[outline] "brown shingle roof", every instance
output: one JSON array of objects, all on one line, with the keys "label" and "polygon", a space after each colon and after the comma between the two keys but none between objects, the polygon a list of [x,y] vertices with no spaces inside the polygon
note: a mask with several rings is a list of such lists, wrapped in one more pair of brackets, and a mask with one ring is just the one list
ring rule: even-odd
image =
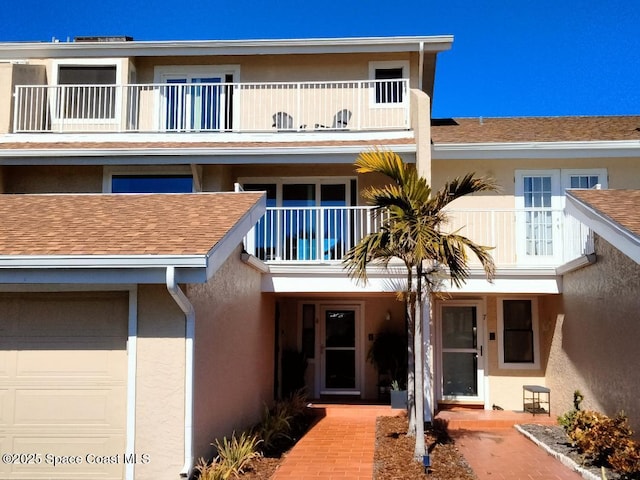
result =
[{"label": "brown shingle roof", "polygon": [[260,199],[262,193],[200,193],[196,194],[138,194],[116,195],[0,195],[0,255],[206,255]]},{"label": "brown shingle roof", "polygon": [[521,117],[499,118],[467,118],[443,120],[433,120],[432,137],[434,143],[485,143],[508,142],[550,142],[575,141],[640,140],[640,116],[577,116],[575,117]]},{"label": "brown shingle roof", "polygon": [[583,202],[588,204],[602,215],[608,218],[631,232],[640,238],[640,190],[571,190],[571,194]]}]

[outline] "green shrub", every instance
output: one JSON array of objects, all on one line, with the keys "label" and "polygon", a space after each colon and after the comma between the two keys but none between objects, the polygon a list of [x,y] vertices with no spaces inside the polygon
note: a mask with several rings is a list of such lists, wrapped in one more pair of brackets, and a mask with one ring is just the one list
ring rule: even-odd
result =
[{"label": "green shrub", "polygon": [[197,470],[198,474],[197,478],[200,480],[224,480],[223,471],[220,466],[215,460],[210,463],[203,459],[205,458],[200,458],[195,468]]},{"label": "green shrub", "polygon": [[573,401],[574,407],[573,409],[558,417],[558,422],[560,426],[562,426],[567,433],[574,428],[575,418],[576,418],[577,412],[581,410],[581,404],[584,398],[580,391],[576,390],[573,395]]},{"label": "green shrub", "polygon": [[214,445],[218,454],[217,458],[214,460],[215,468],[220,471],[222,476],[218,478],[214,477],[214,480],[220,479],[224,480],[241,475],[252,460],[261,456],[257,449],[257,445],[262,441],[255,435],[243,432],[238,438],[234,431],[229,441],[225,436],[222,441],[215,440]]},{"label": "green shrub", "polygon": [[265,405],[261,423],[255,429],[255,434],[262,440],[262,448],[267,452],[273,450],[278,442],[282,440],[291,440],[289,435],[291,428],[290,421],[291,417],[286,406],[283,402],[277,402],[275,406],[271,409]]}]

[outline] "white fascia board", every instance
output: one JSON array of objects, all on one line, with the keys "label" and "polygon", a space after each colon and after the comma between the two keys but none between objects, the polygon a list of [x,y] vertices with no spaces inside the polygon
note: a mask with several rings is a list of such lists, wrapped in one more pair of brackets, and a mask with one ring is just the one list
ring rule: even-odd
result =
[{"label": "white fascia board", "polygon": [[207,255],[207,279],[211,278],[215,273],[243,241],[248,232],[259,222],[266,212],[266,195],[263,194],[258,202],[251,207],[233,226],[221,240],[211,249]]},{"label": "white fascia board", "polygon": [[[353,146],[307,147],[234,148],[195,148],[157,149],[153,148],[121,149],[66,149],[62,150],[40,149],[24,149],[0,150],[0,165],[122,165],[197,164],[236,165],[259,164],[285,164],[318,163],[333,164],[338,163],[353,164],[354,157],[371,147],[360,145]],[[388,149],[403,155],[404,161],[415,164],[416,144],[400,145],[383,145],[379,147]]]},{"label": "white fascia board", "polygon": [[114,268],[122,269],[131,268],[165,268],[170,265],[180,268],[202,268],[206,267],[207,256],[203,255],[0,255],[0,269],[9,268],[15,269],[24,268]]},{"label": "white fascia board", "polygon": [[424,51],[437,52],[449,50],[453,42],[453,35],[438,36],[372,37],[335,38],[236,40],[142,41],[114,42],[26,42],[0,43],[0,59],[59,58],[90,57],[178,56],[211,55],[259,55],[272,54],[276,55],[379,52],[396,52],[419,51],[420,44],[424,44]]},{"label": "white fascia board", "polygon": [[[52,284],[67,284],[71,285],[96,284],[112,285],[123,284],[164,284],[166,280],[166,268],[156,268],[22,268],[0,268],[0,284],[32,284],[37,285]],[[203,283],[207,281],[205,268],[179,268],[176,272],[176,277],[180,283]]]},{"label": "white fascia board", "polygon": [[605,216],[601,214],[589,205],[572,195],[571,191],[567,189],[565,212],[572,216],[587,226],[605,240],[640,265],[640,239],[637,235]]},{"label": "white fascia board", "polygon": [[570,142],[521,142],[499,143],[453,143],[449,144],[439,143],[434,144],[432,150],[432,158],[436,160],[461,159],[477,159],[481,160],[488,159],[528,159],[551,158],[619,158],[640,157],[640,140],[625,140],[623,141],[592,141]]}]

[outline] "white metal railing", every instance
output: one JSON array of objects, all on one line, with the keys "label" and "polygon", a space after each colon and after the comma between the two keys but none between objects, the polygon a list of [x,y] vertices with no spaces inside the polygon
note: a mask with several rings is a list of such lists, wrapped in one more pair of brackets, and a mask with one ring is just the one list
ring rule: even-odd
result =
[{"label": "white metal railing", "polygon": [[410,123],[408,79],[367,81],[260,83],[175,83],[124,85],[35,85],[15,87],[13,132],[242,132],[318,131],[410,129]]},{"label": "white metal railing", "polygon": [[[560,210],[534,208],[521,210],[511,209],[498,209],[488,210],[470,209],[448,210],[448,222],[443,228],[448,232],[456,232],[481,245],[492,247],[491,253],[497,267],[530,267],[537,266],[552,267],[560,265],[592,251],[592,239],[589,229]],[[246,249],[264,261],[340,261],[347,251],[364,237],[380,228],[381,218],[374,216],[372,207],[301,207],[297,208],[269,207],[265,215],[246,239]],[[468,262],[472,266],[478,266],[478,260],[470,253]]]}]

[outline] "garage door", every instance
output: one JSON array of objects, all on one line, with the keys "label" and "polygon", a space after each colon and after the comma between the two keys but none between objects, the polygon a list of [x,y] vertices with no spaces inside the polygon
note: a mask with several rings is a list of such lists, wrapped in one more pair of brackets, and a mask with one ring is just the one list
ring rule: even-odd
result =
[{"label": "garage door", "polygon": [[123,454],[125,450],[127,357],[126,352],[128,306],[127,294],[122,292],[102,293],[45,293],[0,294],[0,452],[4,455],[0,464],[0,479],[25,479],[54,478],[67,479],[122,479],[124,470]]}]

